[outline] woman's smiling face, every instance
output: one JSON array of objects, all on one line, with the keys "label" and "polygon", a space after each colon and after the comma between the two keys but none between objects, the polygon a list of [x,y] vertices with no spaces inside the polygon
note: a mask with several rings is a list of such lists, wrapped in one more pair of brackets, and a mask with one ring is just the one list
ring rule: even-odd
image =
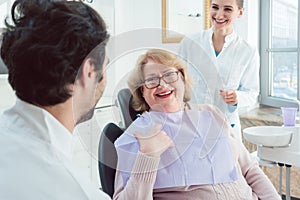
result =
[{"label": "woman's smiling face", "polygon": [[211,3],[210,14],[212,22],[213,26],[214,24],[215,29],[229,29],[229,30],[233,28],[233,24],[237,18],[241,17],[243,13],[244,9],[238,7],[237,0],[212,0]]},{"label": "woman's smiling face", "polygon": [[170,83],[166,83],[162,77],[164,76],[167,80],[171,75],[176,77],[176,73],[171,73],[179,71],[174,67],[172,67],[157,63],[150,59],[148,61],[144,66],[143,70],[144,80],[153,80],[153,78],[160,78],[160,83],[156,88],[148,89],[144,83],[143,88],[143,96],[145,100],[149,106],[152,111],[169,112],[176,112],[183,109],[184,85],[183,77],[180,71],[177,73],[178,77],[177,81]]}]

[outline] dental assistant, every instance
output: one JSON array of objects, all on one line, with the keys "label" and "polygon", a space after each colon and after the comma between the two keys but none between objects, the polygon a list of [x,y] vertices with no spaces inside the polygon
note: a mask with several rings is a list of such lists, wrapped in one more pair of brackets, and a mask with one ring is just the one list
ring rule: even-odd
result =
[{"label": "dental assistant", "polygon": [[[238,137],[241,137],[241,128],[238,111],[240,108],[247,109],[256,104],[259,91],[259,55],[256,49],[250,45],[235,32],[233,27],[235,20],[243,15],[244,10],[243,6],[244,0],[211,0],[210,15],[212,24],[212,28],[200,32],[186,37],[181,42],[179,50],[179,54],[188,64],[188,71],[193,75],[194,81],[194,94],[196,98],[194,100],[198,103],[211,103],[215,105],[225,114],[228,122],[233,128]],[[210,102],[206,98],[211,98]]]}]

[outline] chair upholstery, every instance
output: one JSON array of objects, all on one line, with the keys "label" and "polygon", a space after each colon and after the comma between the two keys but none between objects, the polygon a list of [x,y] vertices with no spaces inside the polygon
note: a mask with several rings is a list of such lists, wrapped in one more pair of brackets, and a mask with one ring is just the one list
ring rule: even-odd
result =
[{"label": "chair upholstery", "polygon": [[139,112],[135,111],[132,107],[132,96],[131,92],[128,88],[124,88],[119,91],[117,97],[117,101],[120,108],[122,120],[124,125],[124,128],[128,128],[131,123],[137,118],[138,114],[141,114],[141,112]]},{"label": "chair upholstery", "polygon": [[103,191],[112,197],[114,192],[114,187],[115,175],[117,163],[117,154],[114,145],[115,140],[123,133],[123,130],[113,123],[110,123],[105,126],[101,135],[98,150],[98,166],[100,178],[101,183]]},{"label": "chair upholstery", "polygon": [[[0,74],[7,74],[8,72],[8,70],[1,57],[0,58]],[[0,49],[1,47],[2,42],[0,40]],[[1,27],[0,29],[0,34],[1,32]]]},{"label": "chair upholstery", "polygon": [[105,126],[101,135],[98,150],[98,164],[100,179],[103,191],[110,195],[112,198],[114,191],[114,185],[115,175],[117,163],[117,155],[116,150],[114,146],[115,141],[133,121],[137,118],[137,114],[141,113],[137,112],[132,108],[131,103],[132,99],[132,95],[129,89],[125,88],[126,89],[122,89],[118,92],[117,99],[118,104],[121,114],[122,120],[124,127],[121,128],[114,123],[110,123]]}]

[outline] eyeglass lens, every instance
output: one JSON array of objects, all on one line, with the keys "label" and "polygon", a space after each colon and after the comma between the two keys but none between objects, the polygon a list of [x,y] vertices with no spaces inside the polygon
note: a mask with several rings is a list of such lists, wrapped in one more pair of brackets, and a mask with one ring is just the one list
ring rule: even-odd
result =
[{"label": "eyeglass lens", "polygon": [[150,78],[146,80],[145,81],[145,85],[148,89],[152,89],[159,86],[162,78],[164,82],[168,84],[171,83],[176,82],[178,79],[178,75],[179,71],[173,71],[175,72],[170,72],[163,75],[161,76],[163,77],[156,77]]}]

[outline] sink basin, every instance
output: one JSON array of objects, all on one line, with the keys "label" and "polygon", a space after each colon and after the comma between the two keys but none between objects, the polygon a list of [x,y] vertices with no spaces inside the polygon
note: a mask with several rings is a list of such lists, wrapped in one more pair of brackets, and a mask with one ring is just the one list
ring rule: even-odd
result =
[{"label": "sink basin", "polygon": [[252,127],[246,128],[243,130],[244,138],[248,141],[254,144],[260,145],[268,147],[285,147],[289,145],[290,145],[291,141],[292,141],[293,131],[287,127],[275,126],[255,126],[257,127]]}]

